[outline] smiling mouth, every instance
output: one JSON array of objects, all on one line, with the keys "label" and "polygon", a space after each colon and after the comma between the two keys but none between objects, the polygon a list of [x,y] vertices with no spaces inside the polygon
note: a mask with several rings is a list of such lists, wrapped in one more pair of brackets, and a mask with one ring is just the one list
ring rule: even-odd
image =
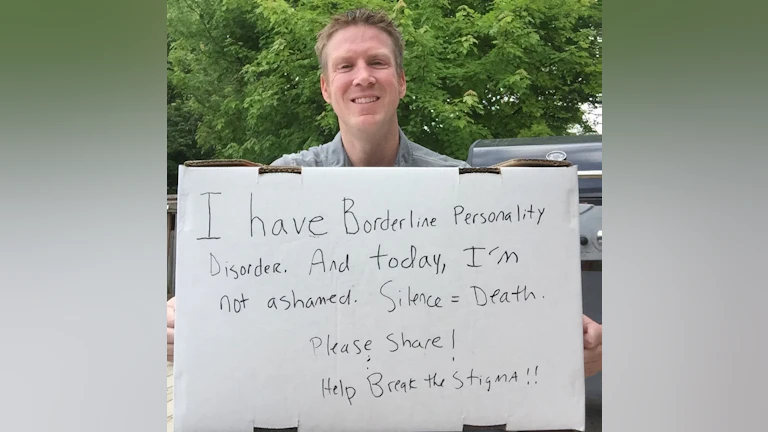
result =
[{"label": "smiling mouth", "polygon": [[370,97],[366,98],[357,98],[352,100],[353,103],[358,104],[365,104],[372,103],[380,99],[378,98],[380,97]]}]

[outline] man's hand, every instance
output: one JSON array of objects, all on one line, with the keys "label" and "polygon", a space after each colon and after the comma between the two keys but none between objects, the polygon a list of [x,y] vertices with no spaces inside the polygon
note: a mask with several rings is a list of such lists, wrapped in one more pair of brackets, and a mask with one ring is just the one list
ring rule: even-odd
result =
[{"label": "man's hand", "polygon": [[599,372],[602,368],[602,325],[597,323],[585,315],[583,315],[584,349],[584,357],[585,377],[589,377]]},{"label": "man's hand", "polygon": [[167,301],[167,361],[173,362],[174,346],[174,339],[175,317],[175,297],[172,298]]}]

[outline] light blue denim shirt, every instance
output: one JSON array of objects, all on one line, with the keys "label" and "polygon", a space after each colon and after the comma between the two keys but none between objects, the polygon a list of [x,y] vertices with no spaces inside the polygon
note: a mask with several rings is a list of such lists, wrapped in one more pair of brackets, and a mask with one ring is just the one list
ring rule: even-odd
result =
[{"label": "light blue denim shirt", "polygon": [[[351,167],[352,165],[342,144],[340,131],[331,142],[317,146],[295,153],[285,155],[275,161],[270,165],[277,166],[335,167]],[[467,163],[435,152],[413,142],[408,139],[400,128],[400,138],[395,167],[470,167]]]}]

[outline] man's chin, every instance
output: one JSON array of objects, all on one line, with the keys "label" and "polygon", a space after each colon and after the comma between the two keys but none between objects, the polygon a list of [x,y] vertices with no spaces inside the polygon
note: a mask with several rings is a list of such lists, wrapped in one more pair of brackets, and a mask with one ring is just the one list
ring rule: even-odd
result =
[{"label": "man's chin", "polygon": [[362,132],[365,131],[376,132],[382,129],[384,125],[381,116],[377,115],[363,115],[356,118],[351,122],[351,126],[352,126]]}]

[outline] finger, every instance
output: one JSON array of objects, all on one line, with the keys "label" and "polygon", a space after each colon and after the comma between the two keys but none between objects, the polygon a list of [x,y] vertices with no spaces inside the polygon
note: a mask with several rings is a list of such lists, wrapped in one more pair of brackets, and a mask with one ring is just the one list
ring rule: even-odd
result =
[{"label": "finger", "polygon": [[597,331],[591,325],[588,331],[584,335],[583,343],[585,349],[593,349],[599,346]]},{"label": "finger", "polygon": [[173,362],[174,346],[174,329],[168,328],[167,331],[167,359],[169,362]]},{"label": "finger", "polygon": [[170,328],[175,328],[175,309],[169,306],[168,308],[167,306],[167,327]]},{"label": "finger", "polygon": [[602,368],[602,346],[598,346],[597,348],[589,350],[585,350],[585,356],[584,365],[585,377],[589,377],[599,372]]},{"label": "finger", "polygon": [[167,301],[167,362],[173,362],[174,358],[175,319],[176,305],[176,298],[174,297]]},{"label": "finger", "polygon": [[602,344],[602,326],[593,322],[585,328],[584,341],[584,347],[588,349],[592,349],[597,347]]}]

